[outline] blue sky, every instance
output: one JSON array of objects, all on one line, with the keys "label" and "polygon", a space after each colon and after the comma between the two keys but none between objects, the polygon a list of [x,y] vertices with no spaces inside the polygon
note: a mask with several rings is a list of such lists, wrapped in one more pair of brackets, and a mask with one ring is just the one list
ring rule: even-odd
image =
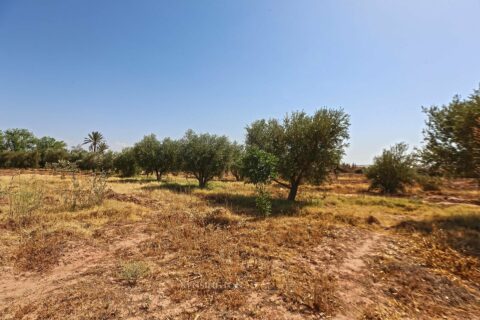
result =
[{"label": "blue sky", "polygon": [[100,130],[115,151],[133,143],[149,133],[178,138],[188,129],[225,135],[243,141],[246,125],[257,119],[283,116],[288,112],[296,110],[311,112],[320,107],[341,107],[351,115],[350,145],[345,161],[367,164],[383,148],[401,140],[416,146],[421,142],[424,117],[420,106],[447,103],[455,93],[466,97],[480,84],[480,0],[322,1],[290,0],[195,1],[49,0],[0,0],[0,128],[26,127],[38,135],[51,135],[73,145],[80,143],[89,131]]}]

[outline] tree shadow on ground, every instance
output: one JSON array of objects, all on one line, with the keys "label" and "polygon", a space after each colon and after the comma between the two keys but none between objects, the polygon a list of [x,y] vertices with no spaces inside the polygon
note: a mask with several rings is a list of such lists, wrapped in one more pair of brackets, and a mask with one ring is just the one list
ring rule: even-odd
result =
[{"label": "tree shadow on ground", "polygon": [[418,232],[428,235],[433,235],[444,234],[441,238],[445,244],[458,251],[474,257],[480,258],[480,214],[460,214],[447,217],[440,217],[425,221],[418,221],[412,220],[402,221],[393,228],[403,231]]},{"label": "tree shadow on ground", "polygon": [[192,194],[193,190],[198,189],[199,189],[198,185],[194,184],[185,184],[169,182],[164,182],[157,185],[150,185],[142,187],[142,189],[151,191],[154,190],[166,190],[171,191],[176,193],[187,194]]},{"label": "tree shadow on ground", "polygon": [[[262,217],[256,207],[256,199],[255,195],[234,194],[222,192],[220,193],[213,193],[201,194],[200,196],[209,202],[215,205],[224,207],[234,213],[240,215],[246,215],[254,217]],[[271,199],[272,203],[272,211],[270,217],[281,216],[289,216],[297,214],[307,203],[302,201],[293,202],[288,200],[275,198],[276,199]]]},{"label": "tree shadow on ground", "polygon": [[117,180],[113,180],[110,182],[115,183],[137,183],[142,184],[154,182],[158,181],[154,178],[137,178],[131,177],[133,178],[121,178]]}]

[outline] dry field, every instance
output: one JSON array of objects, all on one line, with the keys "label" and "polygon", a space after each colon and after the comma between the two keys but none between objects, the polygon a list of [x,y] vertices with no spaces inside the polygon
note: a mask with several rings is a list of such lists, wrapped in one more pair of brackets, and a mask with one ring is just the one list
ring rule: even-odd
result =
[{"label": "dry field", "polygon": [[296,204],[285,202],[286,190],[272,185],[273,214],[265,218],[257,216],[253,188],[241,182],[213,181],[206,190],[196,189],[194,180],[171,175],[161,184],[143,177],[132,179],[109,178],[107,182],[84,175],[75,178],[42,172],[0,171],[0,319],[480,319],[480,195],[474,182],[466,180],[446,181],[440,191],[426,192],[414,187],[401,197],[385,197],[369,193],[367,181],[359,175],[343,175],[324,187],[302,186]]}]

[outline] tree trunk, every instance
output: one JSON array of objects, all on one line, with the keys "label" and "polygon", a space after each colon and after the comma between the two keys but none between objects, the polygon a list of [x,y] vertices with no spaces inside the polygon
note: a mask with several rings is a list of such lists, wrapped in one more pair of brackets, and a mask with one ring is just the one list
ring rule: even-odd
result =
[{"label": "tree trunk", "polygon": [[200,178],[199,181],[199,186],[202,190],[203,189],[206,187],[206,183],[207,183],[206,179],[202,178]]},{"label": "tree trunk", "polygon": [[295,200],[297,193],[299,185],[299,182],[294,182],[291,184],[290,191],[288,196],[288,200],[291,201],[295,201]]},{"label": "tree trunk", "polygon": [[155,172],[157,181],[161,181],[162,174],[160,173],[158,169],[156,169]]}]

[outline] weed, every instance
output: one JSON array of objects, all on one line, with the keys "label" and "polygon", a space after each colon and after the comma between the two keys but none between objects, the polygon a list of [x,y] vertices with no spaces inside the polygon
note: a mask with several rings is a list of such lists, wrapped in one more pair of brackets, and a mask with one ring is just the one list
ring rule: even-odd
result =
[{"label": "weed", "polygon": [[124,263],[120,266],[119,279],[132,286],[136,284],[139,280],[145,277],[150,273],[150,269],[148,265],[141,261],[130,261]]},{"label": "weed", "polygon": [[62,194],[64,206],[68,210],[73,211],[102,204],[107,195],[108,189],[106,176],[103,174],[95,174],[83,182],[73,173],[71,176],[71,188],[62,190]]}]

